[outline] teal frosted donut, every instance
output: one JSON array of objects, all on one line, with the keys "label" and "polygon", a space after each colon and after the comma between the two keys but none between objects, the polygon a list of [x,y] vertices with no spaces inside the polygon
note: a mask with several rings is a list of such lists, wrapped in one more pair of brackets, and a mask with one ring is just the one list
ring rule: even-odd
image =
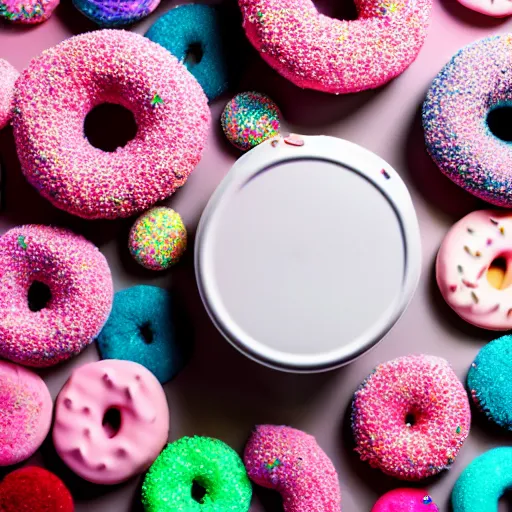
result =
[{"label": "teal frosted donut", "polygon": [[512,486],[512,447],[499,447],[486,452],[472,461],[464,470],[454,486],[452,496],[453,512],[497,512],[499,500],[506,490]]},{"label": "teal frosted donut", "polygon": [[[242,461],[236,452],[220,440],[204,437],[195,436],[193,437],[184,437],[168,445],[149,469],[142,486],[142,500],[146,512],[245,512],[249,510],[252,494],[252,488]],[[204,490],[204,496],[193,497],[193,489],[196,485]]]},{"label": "teal frosted donut", "polygon": [[512,430],[512,382],[509,377],[512,372],[512,335],[506,335],[491,342],[481,349],[469,370],[467,378],[467,384],[473,400],[479,409],[492,421],[508,430]]}]

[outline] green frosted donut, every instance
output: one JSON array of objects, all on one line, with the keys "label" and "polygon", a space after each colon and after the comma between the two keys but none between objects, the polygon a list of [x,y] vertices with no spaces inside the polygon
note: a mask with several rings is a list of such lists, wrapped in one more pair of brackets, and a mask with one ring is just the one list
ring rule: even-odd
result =
[{"label": "green frosted donut", "polygon": [[[236,452],[220,440],[204,437],[195,436],[193,437],[184,437],[168,445],[149,469],[142,486],[142,499],[146,512],[245,512],[249,510],[252,494],[252,488],[242,461]],[[204,489],[205,493],[202,498],[194,498],[192,492],[195,483]]]}]

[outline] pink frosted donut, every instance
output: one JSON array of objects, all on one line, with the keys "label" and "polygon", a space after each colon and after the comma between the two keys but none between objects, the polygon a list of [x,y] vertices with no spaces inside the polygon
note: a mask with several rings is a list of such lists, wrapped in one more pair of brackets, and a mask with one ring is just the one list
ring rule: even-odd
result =
[{"label": "pink frosted donut", "polygon": [[79,353],[98,335],[109,315],[113,298],[113,283],[108,265],[104,257],[94,245],[82,237],[64,229],[38,225],[27,225],[9,230],[0,239],[0,356],[28,366],[47,367],[65,360]]},{"label": "pink frosted donut", "polygon": [[[114,218],[130,216],[169,196],[184,183],[199,161],[206,143],[210,119],[207,99],[200,85],[180,62],[161,46],[135,33],[121,30],[100,30],[73,37],[46,51],[32,62],[17,81],[13,124],[18,153],[24,174],[40,193],[59,208],[85,218]],[[119,103],[133,113],[137,126],[136,137],[114,152],[105,152],[92,146],[84,135],[84,119],[91,109],[103,103]]]},{"label": "pink frosted donut", "polygon": [[458,0],[461,4],[470,9],[489,16],[500,18],[512,15],[512,4],[510,0]]},{"label": "pink frosted donut", "polygon": [[421,489],[404,488],[393,490],[382,496],[374,505],[371,512],[439,512],[438,508],[427,491]]},{"label": "pink frosted donut", "polygon": [[14,85],[19,75],[16,69],[6,61],[0,58],[0,129],[4,128],[9,122],[12,116],[12,112],[14,96]]},{"label": "pink frosted donut", "polygon": [[0,18],[4,18],[10,21],[23,24],[35,24],[40,23],[48,19],[59,4],[60,0],[3,0],[0,3]]},{"label": "pink frosted donut", "polygon": [[169,427],[169,411],[164,390],[154,375],[142,365],[131,361],[103,360],[84,365],[74,370],[70,378],[59,393],[56,403],[55,423],[53,430],[53,441],[58,454],[73,471],[85,480],[100,484],[114,484],[122,482],[146,470],[156,458],[167,442]]},{"label": "pink frosted donut", "polygon": [[243,23],[247,36],[264,60],[285,77],[298,86],[337,94],[355,92],[381,86],[402,73],[415,59],[425,39],[429,22],[432,0],[355,0],[359,18],[354,21],[332,19],[318,12],[312,0],[238,0],[243,16]]},{"label": "pink frosted donut", "polygon": [[463,386],[445,359],[427,355],[411,355],[380,364],[366,379],[354,395],[352,407],[352,427],[356,443],[356,450],[363,461],[391,476],[402,480],[417,481],[434,475],[449,467],[453,462],[469,432],[470,424],[470,406]]},{"label": "pink frosted donut", "polygon": [[331,461],[317,443],[314,437],[303,432],[286,426],[262,425],[256,427],[246,446],[244,454],[244,462],[249,478],[259,485],[276,490],[282,495],[284,512],[303,512],[307,511],[340,512],[341,508],[341,497],[337,473]]},{"label": "pink frosted donut", "polygon": [[[436,277],[439,288],[445,300],[456,313],[467,322],[482,328],[493,330],[512,330],[512,288],[508,285],[512,283],[512,214],[496,210],[482,210],[470,213],[454,225],[446,235],[438,253],[436,267]],[[499,283],[491,284],[493,274],[497,274]]]},{"label": "pink frosted donut", "polygon": [[49,431],[51,422],[53,405],[51,397],[47,387],[43,380],[36,374],[20,366],[0,360],[0,466],[6,466],[16,464],[28,458],[40,447]]}]

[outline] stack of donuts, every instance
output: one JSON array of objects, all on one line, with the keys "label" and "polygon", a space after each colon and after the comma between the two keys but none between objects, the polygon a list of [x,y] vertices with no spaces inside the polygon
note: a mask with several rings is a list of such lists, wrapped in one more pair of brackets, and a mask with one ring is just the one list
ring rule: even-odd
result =
[{"label": "stack of donuts", "polygon": [[[174,379],[191,359],[190,329],[181,301],[168,290],[145,283],[121,289],[100,249],[73,229],[39,224],[36,216],[33,223],[10,228],[0,238],[0,466],[10,467],[0,484],[0,512],[72,512],[75,508],[67,467],[82,480],[101,486],[118,485],[142,474],[142,485],[137,497],[147,512],[249,512],[255,490],[262,487],[278,492],[285,512],[341,512],[345,482],[338,477],[339,453],[328,454],[311,434],[288,425],[259,424],[245,434],[245,448],[241,454],[220,439],[194,434],[175,439],[168,400]],[[77,10],[101,28],[70,38],[45,51],[20,72],[0,57],[0,130],[10,125],[23,176],[52,206],[83,221],[132,219],[126,250],[143,269],[136,270],[147,279],[180,263],[190,239],[180,213],[162,204],[185,184],[206,151],[211,129],[211,105],[236,85],[236,51],[243,47],[235,25],[226,31],[226,17],[220,7],[192,4],[173,8],[155,21],[144,36],[117,27],[130,25],[152,14],[160,1],[72,0]],[[475,458],[464,470],[456,460],[470,432],[472,416],[483,417],[505,431],[512,431],[512,336],[505,335],[483,346],[469,368],[465,384],[444,357],[410,352],[378,364],[353,392],[347,416],[356,458],[396,482],[375,501],[372,512],[432,512],[441,510],[425,486],[454,466],[459,475],[452,493],[453,512],[492,512],[512,481],[512,447],[499,446]],[[422,116],[426,150],[443,174],[469,193],[501,209],[483,209],[467,214],[448,231],[437,254],[435,277],[443,299],[462,320],[480,329],[505,332],[512,329],[512,217],[512,142],[496,135],[490,119],[512,103],[512,34],[500,34],[473,43],[459,51],[434,79],[423,104]],[[320,13],[311,0],[238,0],[244,33],[265,62],[297,87],[339,95],[382,87],[408,70],[422,49],[429,27],[434,0],[356,1],[357,20],[337,20]],[[281,111],[267,95],[252,91],[237,94],[224,108],[219,123],[230,142],[242,152],[281,135]],[[137,134],[123,146],[109,152],[93,146],[84,131],[84,121],[93,110],[106,103],[119,105],[132,114]],[[33,25],[49,20],[59,0],[0,0],[0,17],[9,22]],[[461,4],[484,15],[503,17],[512,14],[509,1],[460,0]],[[32,455],[45,452],[48,443],[65,465],[54,473],[33,464]],[[44,380],[57,368],[68,376],[54,400]],[[95,342],[100,360],[70,361]],[[304,140],[294,135],[285,138],[288,145],[302,147]]]}]

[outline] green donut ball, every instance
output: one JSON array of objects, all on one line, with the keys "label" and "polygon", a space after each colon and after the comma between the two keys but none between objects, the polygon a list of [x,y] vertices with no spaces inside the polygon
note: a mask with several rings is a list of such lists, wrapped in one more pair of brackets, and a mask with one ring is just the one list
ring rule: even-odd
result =
[{"label": "green donut ball", "polygon": [[[142,488],[142,500],[146,512],[245,512],[249,510],[252,494],[252,488],[242,460],[236,452],[220,440],[204,437],[196,436],[192,437],[184,437],[170,444],[165,448],[147,472]],[[192,492],[195,483],[205,490],[204,496],[198,500],[193,497]]]}]

